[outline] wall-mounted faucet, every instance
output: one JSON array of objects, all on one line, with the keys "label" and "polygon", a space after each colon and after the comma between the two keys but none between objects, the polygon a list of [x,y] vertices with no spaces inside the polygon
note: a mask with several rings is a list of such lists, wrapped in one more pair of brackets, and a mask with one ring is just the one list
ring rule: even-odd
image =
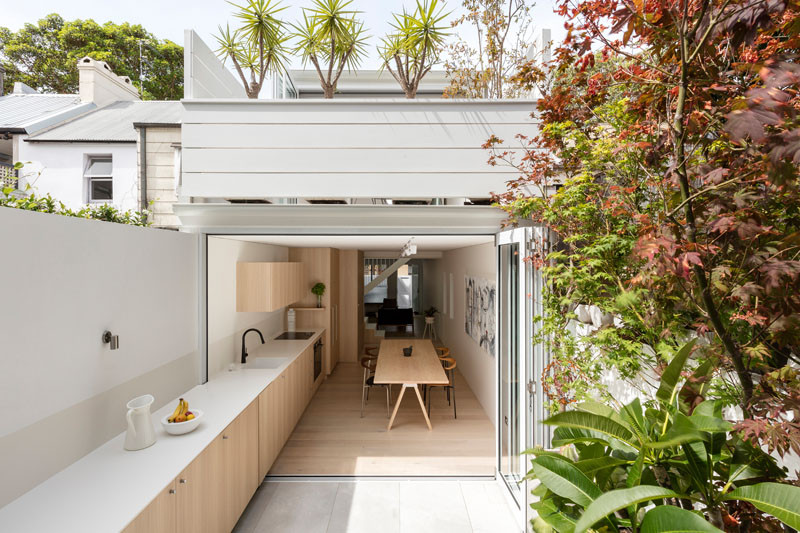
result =
[{"label": "wall-mounted faucet", "polygon": [[102,338],[103,342],[110,345],[110,350],[115,350],[119,348],[119,339],[118,335],[114,335],[109,331],[104,331]]},{"label": "wall-mounted faucet", "polygon": [[266,343],[262,334],[258,329],[254,328],[250,328],[243,333],[242,337],[241,360],[241,364],[245,364],[248,353],[247,355],[245,340],[247,333],[254,331],[258,333],[262,344]]}]

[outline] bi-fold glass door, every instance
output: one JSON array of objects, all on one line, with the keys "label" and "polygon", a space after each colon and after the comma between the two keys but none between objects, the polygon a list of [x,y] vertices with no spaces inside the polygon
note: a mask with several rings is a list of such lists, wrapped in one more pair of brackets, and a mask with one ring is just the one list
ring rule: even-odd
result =
[{"label": "bi-fold glass door", "polygon": [[502,232],[497,236],[498,284],[498,360],[497,364],[498,378],[498,473],[519,507],[521,520],[528,522],[529,487],[523,479],[528,469],[529,459],[523,451],[536,445],[549,446],[549,431],[540,423],[545,417],[544,400],[540,383],[541,373],[548,361],[548,343],[532,343],[536,325],[533,318],[543,312],[541,295],[543,284],[542,273],[538,262],[529,260],[536,253],[545,252],[549,241],[546,229],[538,227],[524,227]]}]

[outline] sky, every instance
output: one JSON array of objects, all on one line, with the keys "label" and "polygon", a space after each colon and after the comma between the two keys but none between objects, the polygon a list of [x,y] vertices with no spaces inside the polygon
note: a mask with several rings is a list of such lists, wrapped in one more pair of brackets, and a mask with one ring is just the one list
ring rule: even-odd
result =
[{"label": "sky", "polygon": [[[183,29],[193,29],[214,49],[214,35],[218,26],[230,22],[233,29],[236,22],[231,15],[233,7],[224,0],[69,0],[0,0],[0,25],[16,31],[26,23],[35,21],[50,13],[57,12],[67,20],[91,18],[100,23],[108,21],[138,23],[158,38],[171,40],[183,45]],[[404,5],[408,10],[416,4],[415,0],[353,0],[352,6],[360,11],[371,38],[370,55],[361,68],[373,69],[379,66],[375,46],[388,31],[392,13],[403,10]],[[540,0],[533,10],[536,29],[551,28],[554,41],[564,37],[563,20],[553,13],[554,0]],[[313,0],[285,0],[281,3],[286,6],[285,20],[293,22],[300,18],[302,7],[311,7]],[[451,0],[446,3],[449,10],[460,8],[461,0]],[[299,69],[302,65],[299,61],[292,66]],[[471,33],[463,36],[473,37]]]}]

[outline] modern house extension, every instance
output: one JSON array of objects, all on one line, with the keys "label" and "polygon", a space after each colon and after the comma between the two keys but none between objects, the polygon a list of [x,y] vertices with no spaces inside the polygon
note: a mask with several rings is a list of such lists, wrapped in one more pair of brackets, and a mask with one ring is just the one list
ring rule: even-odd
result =
[{"label": "modern house extension", "polygon": [[[533,100],[450,100],[433,97],[442,80],[430,79],[431,92],[413,101],[393,96],[384,78],[348,80],[334,100],[316,99],[307,74],[291,73],[273,84],[273,99],[247,100],[237,81],[193,31],[186,31],[184,99],[159,116],[129,117],[136,134],[139,199],[151,201],[160,179],[171,181],[175,196],[156,223],[179,231],[132,227],[0,209],[0,223],[24,228],[9,238],[21,257],[0,257],[0,265],[21,273],[1,304],[7,344],[0,374],[0,470],[9,473],[0,493],[0,529],[40,531],[421,531],[526,531],[530,516],[524,449],[548,443],[539,378],[547,360],[547,347],[529,344],[541,287],[541,274],[523,258],[549,235],[538,226],[503,230],[504,213],[490,205],[489,197],[517,175],[507,168],[488,165],[483,143],[492,135],[505,139],[536,132]],[[128,400],[143,398],[152,411],[155,442],[137,451],[126,450],[137,427]],[[180,397],[200,416],[196,429],[181,436],[166,433]],[[128,107],[111,105],[49,131],[50,136],[95,126],[105,113],[122,113]],[[59,264],[39,260],[45,249]]]}]

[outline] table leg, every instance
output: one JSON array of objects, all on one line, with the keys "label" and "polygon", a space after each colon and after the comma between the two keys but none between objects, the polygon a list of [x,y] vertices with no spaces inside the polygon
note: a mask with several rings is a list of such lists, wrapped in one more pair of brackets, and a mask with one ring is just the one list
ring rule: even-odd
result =
[{"label": "table leg", "polygon": [[388,425],[387,430],[391,430],[392,425],[402,400],[406,388],[406,384],[401,386],[401,391],[399,395]]},{"label": "table leg", "polygon": [[432,426],[429,418],[427,412],[427,410],[423,401],[417,385],[409,385],[414,388],[417,397],[423,413],[423,415],[428,426],[429,430],[432,430]]}]

